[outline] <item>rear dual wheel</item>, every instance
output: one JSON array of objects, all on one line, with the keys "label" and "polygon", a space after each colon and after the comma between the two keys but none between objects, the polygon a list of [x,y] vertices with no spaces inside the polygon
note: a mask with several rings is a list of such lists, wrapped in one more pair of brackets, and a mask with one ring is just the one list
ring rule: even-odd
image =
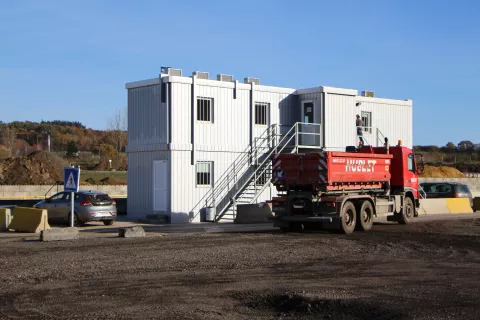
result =
[{"label": "rear dual wheel", "polygon": [[364,201],[360,202],[357,214],[357,219],[356,230],[368,231],[372,228],[373,224],[374,214],[374,210],[372,204],[368,201]]},{"label": "rear dual wheel", "polygon": [[354,205],[351,201],[346,201],[342,207],[342,211],[340,225],[340,232],[345,234],[349,234],[353,232],[355,228],[357,221],[357,214],[356,209]]}]

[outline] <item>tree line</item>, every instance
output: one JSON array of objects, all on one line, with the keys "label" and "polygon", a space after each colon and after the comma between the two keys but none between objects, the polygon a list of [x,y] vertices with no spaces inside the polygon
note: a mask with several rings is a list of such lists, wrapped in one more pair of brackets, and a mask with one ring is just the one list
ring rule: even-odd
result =
[{"label": "tree line", "polygon": [[74,150],[113,155],[116,153],[124,152],[127,141],[127,124],[126,111],[117,110],[109,121],[107,130],[95,130],[87,127],[81,123],[76,121],[63,121],[59,120],[35,122],[29,121],[16,121],[8,123],[0,122],[0,143],[8,152],[9,156],[14,155],[14,149],[19,147],[19,141],[23,141],[35,150],[49,150],[48,137],[50,137],[50,151],[54,152]]}]

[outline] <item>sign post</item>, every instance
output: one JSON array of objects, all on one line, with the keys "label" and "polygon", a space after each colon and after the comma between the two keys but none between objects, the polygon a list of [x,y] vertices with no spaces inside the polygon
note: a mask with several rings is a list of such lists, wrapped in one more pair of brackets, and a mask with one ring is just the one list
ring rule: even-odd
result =
[{"label": "sign post", "polygon": [[72,168],[64,168],[64,191],[67,192],[71,192],[71,210],[70,223],[71,227],[74,227],[74,192],[78,192],[79,188],[80,176],[80,169],[78,168],[74,168],[72,165]]}]

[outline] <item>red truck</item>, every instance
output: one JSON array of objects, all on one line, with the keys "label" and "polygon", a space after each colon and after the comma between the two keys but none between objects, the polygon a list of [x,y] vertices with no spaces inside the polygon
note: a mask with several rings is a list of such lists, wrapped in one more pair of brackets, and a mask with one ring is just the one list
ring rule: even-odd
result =
[{"label": "red truck", "polygon": [[350,147],[344,152],[321,152],[278,154],[273,156],[272,169],[272,181],[278,191],[286,195],[272,198],[272,206],[274,226],[279,227],[284,231],[301,231],[305,228],[335,228],[348,235],[355,230],[370,231],[375,217],[387,216],[387,220],[407,224],[416,216],[419,205],[418,172],[423,169],[423,162],[417,161],[411,149],[401,146],[400,141],[398,146],[381,147],[363,146],[359,148]]}]

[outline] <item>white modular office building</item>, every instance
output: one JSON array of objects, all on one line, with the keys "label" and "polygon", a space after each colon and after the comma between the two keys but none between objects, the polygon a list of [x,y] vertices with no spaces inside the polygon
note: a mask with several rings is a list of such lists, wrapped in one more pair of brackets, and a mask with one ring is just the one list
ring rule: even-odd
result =
[{"label": "white modular office building", "polygon": [[128,91],[128,202],[127,214],[129,219],[162,218],[172,223],[199,222],[206,219],[220,221],[234,218],[236,207],[240,204],[263,202],[278,194],[271,184],[271,156],[279,152],[290,152],[311,150],[344,151],[347,146],[358,145],[356,114],[362,118],[364,144],[376,146],[383,145],[385,136],[393,143],[401,140],[403,145],[412,148],[412,101],[377,98],[373,92],[364,91],[359,95],[357,90],[321,86],[304,89],[285,88],[261,85],[258,78],[245,78],[243,82],[235,81],[231,75],[217,75],[217,80],[211,80],[207,72],[195,72],[190,76],[182,76],[182,70],[162,67],[162,73],[156,78],[125,84]]}]

